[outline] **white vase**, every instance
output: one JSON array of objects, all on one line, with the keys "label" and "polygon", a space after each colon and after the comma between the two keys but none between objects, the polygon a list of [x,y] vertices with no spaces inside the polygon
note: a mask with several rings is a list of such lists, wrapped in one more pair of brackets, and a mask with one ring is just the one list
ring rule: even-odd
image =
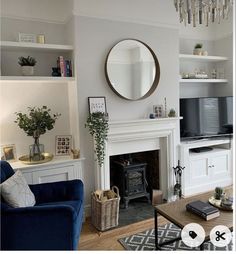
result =
[{"label": "white vase", "polygon": [[197,48],[193,50],[193,54],[196,55],[202,55],[202,49],[201,48]]},{"label": "white vase", "polygon": [[33,76],[34,72],[34,67],[32,66],[22,66],[22,75],[27,76]]}]

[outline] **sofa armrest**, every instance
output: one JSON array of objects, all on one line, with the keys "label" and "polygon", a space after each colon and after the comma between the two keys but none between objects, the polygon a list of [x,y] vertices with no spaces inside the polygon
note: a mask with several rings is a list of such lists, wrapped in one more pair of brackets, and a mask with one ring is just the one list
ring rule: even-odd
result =
[{"label": "sofa armrest", "polygon": [[34,193],[36,201],[37,204],[50,202],[63,201],[75,200],[79,200],[83,201],[84,197],[83,181],[77,179],[75,180],[65,181],[49,183],[40,184],[32,185],[29,186],[32,192]]},{"label": "sofa armrest", "polygon": [[77,216],[76,212],[72,207],[64,205],[56,206],[50,205],[52,206],[29,207],[25,208],[11,208],[6,210],[2,215],[2,223],[1,228],[4,233],[1,237],[2,243],[2,249],[13,250],[37,250],[44,249],[48,250],[51,249],[55,250],[62,249],[74,249],[73,235],[76,230],[74,222]]}]

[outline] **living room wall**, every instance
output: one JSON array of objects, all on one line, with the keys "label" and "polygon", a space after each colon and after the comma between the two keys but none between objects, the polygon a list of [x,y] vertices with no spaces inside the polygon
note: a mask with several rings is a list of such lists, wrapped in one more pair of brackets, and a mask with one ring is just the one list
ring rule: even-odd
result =
[{"label": "living room wall", "polygon": [[[147,118],[154,104],[164,104],[164,98],[167,97],[167,109],[174,108],[178,111],[178,107],[179,91],[178,86],[179,69],[178,60],[179,46],[178,29],[137,24],[126,22],[111,21],[102,19],[76,16],[75,19],[75,27],[76,33],[75,44],[78,49],[76,59],[78,63],[77,67],[78,77],[78,85],[80,129],[80,147],[82,155],[86,158],[84,171],[85,177],[85,184],[87,196],[87,202],[89,205],[89,193],[94,189],[94,165],[93,144],[92,140],[84,126],[88,113],[88,96],[105,96],[106,98],[108,112],[110,121],[122,120],[139,119]],[[111,47],[121,39],[132,38],[141,40],[150,46],[156,54],[159,61],[161,74],[159,85],[153,94],[146,99],[138,101],[128,101],[120,98],[111,90],[106,81],[104,69],[105,59],[108,52]]]}]

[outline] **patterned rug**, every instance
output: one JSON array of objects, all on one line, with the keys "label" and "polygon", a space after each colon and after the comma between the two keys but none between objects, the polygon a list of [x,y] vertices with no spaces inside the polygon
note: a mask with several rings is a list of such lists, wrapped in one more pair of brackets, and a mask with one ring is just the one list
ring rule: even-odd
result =
[{"label": "patterned rug", "polygon": [[[123,246],[126,250],[141,251],[148,251],[155,250],[155,238],[154,229],[150,229],[124,238],[122,238],[118,240]],[[179,237],[181,233],[181,229],[171,223],[172,224],[167,224],[159,227],[158,229],[159,243]],[[187,250],[185,251],[194,250],[199,250],[199,248],[191,248],[187,246],[180,240],[170,244],[162,246],[163,251],[164,250]],[[232,242],[227,246],[223,248],[220,248],[215,246],[211,243],[210,242],[206,242],[205,244],[204,242],[204,250],[212,251],[221,250],[232,250]]]}]

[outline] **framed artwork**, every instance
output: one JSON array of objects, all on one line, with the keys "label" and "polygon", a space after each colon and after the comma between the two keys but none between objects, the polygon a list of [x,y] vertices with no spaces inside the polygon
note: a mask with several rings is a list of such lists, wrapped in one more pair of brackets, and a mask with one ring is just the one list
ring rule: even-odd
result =
[{"label": "framed artwork", "polygon": [[34,34],[20,33],[19,34],[19,42],[25,42],[36,43],[36,35]]},{"label": "framed artwork", "polygon": [[153,108],[153,112],[156,118],[164,117],[163,116],[163,105],[154,105]]},{"label": "framed artwork", "polygon": [[72,135],[58,135],[56,136],[55,147],[55,154],[56,156],[61,155],[70,155],[70,152],[72,148]]},{"label": "framed artwork", "polygon": [[106,98],[104,97],[88,97],[89,111],[90,114],[97,112],[103,112],[101,113],[107,114],[106,103]]},{"label": "framed artwork", "polygon": [[15,144],[11,144],[9,145],[5,145],[1,146],[1,159],[11,162],[12,162],[16,161],[17,157],[16,159],[16,148]]}]

